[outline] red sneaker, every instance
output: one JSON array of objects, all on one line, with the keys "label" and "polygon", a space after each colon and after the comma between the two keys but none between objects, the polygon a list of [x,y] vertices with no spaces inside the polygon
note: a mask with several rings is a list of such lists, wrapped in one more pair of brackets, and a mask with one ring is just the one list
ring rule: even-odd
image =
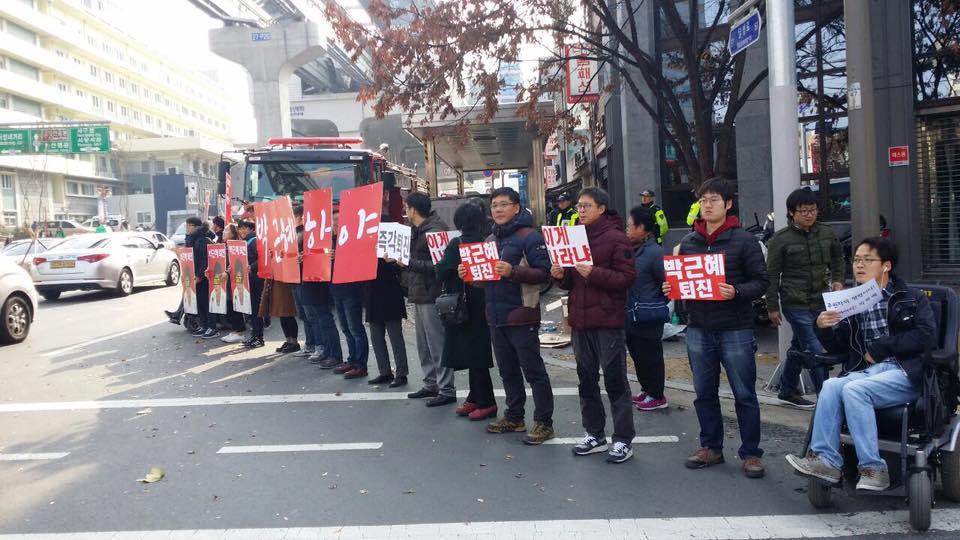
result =
[{"label": "red sneaker", "polygon": [[638,394],[631,397],[631,400],[636,404],[643,402],[646,399],[648,395],[646,392],[642,392]]},{"label": "red sneaker", "polygon": [[478,408],[476,404],[472,402],[468,401],[464,401],[462,405],[456,408],[455,411],[458,416],[467,416],[473,412]]},{"label": "red sneaker", "polygon": [[353,368],[347,363],[341,363],[339,366],[335,367],[333,371],[337,374],[344,374],[352,370]]},{"label": "red sneaker", "polygon": [[492,406],[484,408],[477,408],[472,412],[468,416],[471,421],[479,421],[484,420],[488,418],[496,417],[498,409],[496,405],[492,405]]}]

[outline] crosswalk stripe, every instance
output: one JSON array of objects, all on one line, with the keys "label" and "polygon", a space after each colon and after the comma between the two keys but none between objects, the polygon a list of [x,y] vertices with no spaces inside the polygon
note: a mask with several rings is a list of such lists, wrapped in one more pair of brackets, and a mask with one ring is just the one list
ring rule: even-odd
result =
[{"label": "crosswalk stripe", "polygon": [[226,446],[219,449],[216,454],[266,453],[283,452],[339,451],[356,450],[374,450],[382,448],[383,442],[367,442],[365,443],[334,443],[312,444],[284,445],[263,445],[241,446]]},{"label": "crosswalk stripe", "polygon": [[0,461],[23,461],[46,460],[57,460],[69,455],[69,452],[60,452],[56,453],[0,453]]}]

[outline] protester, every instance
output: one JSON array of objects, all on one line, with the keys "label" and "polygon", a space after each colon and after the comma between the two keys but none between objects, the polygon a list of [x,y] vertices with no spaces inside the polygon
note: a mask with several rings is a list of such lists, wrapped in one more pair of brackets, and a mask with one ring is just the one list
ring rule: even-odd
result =
[{"label": "protester", "polygon": [[875,410],[912,402],[920,395],[923,382],[924,352],[935,339],[936,323],[930,302],[922,291],[910,287],[894,273],[899,255],[895,244],[887,238],[871,237],[860,242],[853,257],[853,271],[856,282],[861,285],[874,279],[882,291],[882,299],[867,311],[844,319],[835,311],[824,311],[816,319],[820,340],[830,353],[848,355],[840,376],[824,382],[816,407],[807,456],[786,455],[786,460],[801,474],[836,483],[840,481],[843,459],[840,449],[841,427],[846,424],[856,450],[860,475],[856,490],[883,491],[890,486],[888,467],[879,451]]},{"label": "protester", "polygon": [[302,298],[305,312],[308,320],[314,321],[315,326],[313,330],[317,347],[308,359],[312,363],[318,364],[321,369],[333,369],[343,364],[342,357],[342,348],[334,314],[334,303],[330,282],[321,282],[305,281],[302,285]]},{"label": "protester", "polygon": [[285,339],[283,344],[276,349],[277,353],[283,354],[300,351],[301,347],[298,341],[298,325],[296,321],[296,309],[291,285],[277,280],[272,277],[264,281],[263,291],[258,313],[259,317],[279,317],[282,331]]},{"label": "protester", "polygon": [[[526,395],[523,382],[525,377],[531,388],[534,404],[534,428],[522,439],[525,444],[539,445],[553,437],[553,395],[550,380],[540,353],[538,330],[540,322],[539,294],[541,284],[549,281],[550,263],[542,235],[534,228],[532,215],[520,203],[519,194],[510,187],[494,189],[491,195],[491,208],[494,225],[488,241],[497,243],[500,259],[493,270],[503,279],[485,283],[486,318],[490,328],[492,343],[504,389],[506,409],[503,417],[489,424],[486,429],[490,433],[526,432],[526,425],[524,421]],[[460,276],[466,275],[461,267]]]},{"label": "protester", "polygon": [[[402,330],[402,322],[406,317],[406,308],[400,278],[402,272],[399,267],[379,258],[376,279],[368,283],[365,292],[366,320],[370,328],[371,342],[377,362],[379,375],[367,382],[373,385],[390,383],[391,389],[407,385],[408,363],[406,348]],[[392,372],[386,339],[388,333],[396,366],[396,372]]]},{"label": "protester", "polygon": [[[240,343],[244,341],[244,333],[246,329],[242,314],[234,310],[233,295],[229,294],[230,288],[228,286],[227,311],[226,319],[231,331],[222,337],[220,340],[226,343]],[[231,223],[223,232],[223,239],[224,243],[230,240],[241,240],[237,225]],[[229,266],[229,256],[227,262]],[[235,287],[235,283],[230,286]]]},{"label": "protester", "polygon": [[251,334],[249,339],[243,342],[244,346],[250,348],[264,347],[263,332],[263,318],[259,315],[264,283],[258,272],[258,254],[257,241],[254,222],[245,220],[240,222],[238,229],[247,245],[247,271],[249,278],[252,310],[251,321]]},{"label": "protester", "polygon": [[626,353],[624,347],[624,319],[626,296],[635,276],[633,254],[629,240],[624,233],[622,221],[610,207],[609,195],[601,188],[586,188],[579,194],[578,205],[581,222],[585,227],[594,264],[579,263],[575,268],[551,267],[551,274],[564,290],[569,290],[568,309],[574,352],[576,358],[582,421],[586,432],[582,441],[573,448],[573,454],[583,456],[607,450],[608,445],[605,433],[605,415],[599,387],[599,370],[603,370],[604,386],[609,398],[613,423],[613,446],[609,449],[607,462],[621,463],[633,456],[631,444],[635,433],[629,384],[626,374]]},{"label": "protester", "polygon": [[458,274],[461,267],[459,248],[462,243],[480,242],[484,240],[483,230],[486,225],[485,216],[477,205],[466,203],[458,208],[454,215],[454,226],[461,231],[461,236],[451,240],[444,252],[443,257],[436,265],[437,277],[442,284],[442,290],[448,294],[465,294],[467,320],[460,325],[445,325],[444,341],[441,366],[453,370],[469,369],[469,392],[461,406],[456,409],[456,414],[477,422],[497,415],[497,410],[490,370],[493,366],[490,333],[484,312],[485,306],[484,292],[482,288],[466,286]]},{"label": "protester", "polygon": [[214,235],[213,243],[222,243],[224,239],[225,221],[223,217],[218,215],[212,219],[210,228]]},{"label": "protester", "polygon": [[206,274],[208,264],[208,256],[207,247],[209,243],[208,230],[205,224],[197,217],[191,217],[186,220],[185,230],[187,241],[192,247],[193,251],[198,314],[198,329],[191,335],[205,339],[213,339],[219,336],[217,315],[209,312],[209,281]]},{"label": "protester", "polygon": [[552,226],[570,226],[578,224],[579,215],[576,210],[572,205],[571,196],[567,193],[560,193],[557,198],[557,206],[550,214],[547,219],[547,223]]},{"label": "protester", "polygon": [[[322,348],[317,329],[319,322],[316,318],[308,316],[302,296],[302,283],[292,284],[292,289],[297,315],[301,322],[304,330],[304,346],[298,351],[293,356],[306,358],[312,356],[318,348]],[[295,205],[293,210],[296,226],[296,235],[298,254],[298,264],[302,281],[304,228],[303,223],[303,205]]]},{"label": "protester", "polygon": [[665,277],[664,273],[663,258],[666,253],[657,241],[655,231],[657,227],[655,213],[650,207],[638,206],[631,209],[627,224],[627,235],[633,245],[634,265],[636,276],[628,292],[625,322],[626,344],[634,363],[636,375],[641,387],[641,393],[632,398],[638,410],[645,411],[667,408],[668,404],[664,395],[665,373],[662,340],[664,323],[668,322],[670,317],[667,301],[661,290]]},{"label": "protester", "polygon": [[448,230],[448,226],[432,211],[430,198],[425,193],[413,192],[408,195],[405,201],[405,213],[412,226],[409,265],[406,270],[409,301],[414,304],[416,319],[417,347],[424,378],[422,388],[407,395],[410,399],[431,398],[426,404],[429,408],[456,403],[456,395],[453,370],[441,366],[444,337],[444,330],[434,303],[440,292],[440,283],[437,279],[426,237],[427,233]]},{"label": "protester", "polygon": [[650,210],[654,217],[655,223],[655,227],[646,231],[652,234],[658,244],[662,245],[665,236],[669,229],[668,221],[663,210],[655,203],[655,192],[648,189],[641,192],[641,206]]},{"label": "protester", "polygon": [[[694,402],[700,426],[700,448],[685,461],[688,468],[697,469],[723,463],[724,428],[718,393],[721,364],[733,390],[741,440],[738,453],[743,462],[744,474],[750,478],[763,478],[764,470],[761,459],[763,452],[759,446],[761,433],[760,410],[755,388],[756,374],[756,341],[752,303],[766,291],[768,283],[764,257],[756,238],[742,229],[737,217],[729,214],[734,202],[734,187],[723,178],[711,178],[701,186],[699,204],[701,217],[694,222],[694,231],[686,235],[680,244],[679,255],[724,253],[725,283],[719,285],[723,301],[685,301],[689,320],[686,335],[688,357],[693,375],[696,398]],[[670,295],[670,283],[664,282],[663,294]]]},{"label": "protester", "polygon": [[[788,225],[773,235],[768,243],[767,267],[769,286],[765,296],[770,322],[778,327],[784,318],[790,324],[793,334],[791,349],[821,354],[824,350],[816,335],[814,323],[824,308],[822,293],[831,290],[837,291],[843,289],[844,267],[842,248],[831,226],[818,223],[817,194],[808,188],[801,188],[792,192],[786,200]],[[798,388],[802,368],[792,355],[788,355],[783,359],[778,400],[802,409],[813,409],[814,403],[805,399]],[[824,367],[809,370],[815,389],[818,393],[828,374]]]},{"label": "protester", "polygon": [[369,345],[363,321],[363,308],[365,283],[361,282],[332,284],[331,289],[336,315],[339,322],[339,327],[343,334],[348,346],[348,355],[347,360],[334,368],[334,373],[343,375],[345,379],[365,378],[368,374],[367,369],[369,350]]}]

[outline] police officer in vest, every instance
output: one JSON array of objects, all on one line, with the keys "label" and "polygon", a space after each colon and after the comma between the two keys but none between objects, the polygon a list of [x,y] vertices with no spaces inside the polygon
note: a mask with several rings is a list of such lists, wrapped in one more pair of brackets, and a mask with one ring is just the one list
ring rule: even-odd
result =
[{"label": "police officer in vest", "polygon": [[561,193],[557,198],[557,207],[550,214],[547,221],[550,226],[570,226],[579,224],[579,214],[572,205],[571,196],[567,193]]},{"label": "police officer in vest", "polygon": [[646,208],[650,209],[654,216],[656,227],[654,231],[657,243],[662,245],[663,239],[669,228],[666,216],[662,209],[654,203],[655,192],[648,189],[641,192],[641,205]]}]

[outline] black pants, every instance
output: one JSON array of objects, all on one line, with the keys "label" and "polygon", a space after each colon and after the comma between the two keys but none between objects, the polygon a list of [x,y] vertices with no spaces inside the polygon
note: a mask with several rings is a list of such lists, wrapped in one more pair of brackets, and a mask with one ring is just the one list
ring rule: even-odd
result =
[{"label": "black pants", "polygon": [[263,332],[264,322],[262,318],[257,315],[259,310],[263,288],[263,281],[259,279],[251,279],[250,281],[252,310],[251,321],[252,332],[251,336],[254,338],[263,338]]},{"label": "black pants", "polygon": [[296,341],[298,336],[298,326],[295,317],[281,317],[280,320],[282,331],[286,339]]},{"label": "black pants", "polygon": [[577,366],[579,382],[578,386],[583,427],[587,433],[600,440],[605,439],[605,413],[599,388],[600,370],[603,370],[604,387],[608,395],[613,423],[613,441],[630,444],[635,434],[633,419],[633,404],[631,400],[629,384],[626,375],[626,354],[624,348],[624,330],[614,329],[575,330],[571,333]]},{"label": "black pants", "polygon": [[534,403],[534,421],[552,427],[553,399],[551,383],[540,353],[540,346],[538,334],[538,324],[526,326],[511,326],[491,327],[491,337],[497,363],[504,387],[507,409],[504,416],[510,420],[523,421],[525,414],[524,410],[526,395],[524,377],[531,387]]},{"label": "black pants", "polygon": [[627,326],[626,335],[626,345],[635,367],[637,378],[644,392],[656,399],[664,399],[665,369],[662,342],[663,324],[658,323],[650,325]]},{"label": "black pants", "polygon": [[464,401],[474,403],[480,408],[486,408],[496,404],[494,393],[493,383],[490,374],[489,368],[469,368],[469,393]]},{"label": "black pants", "polygon": [[217,314],[213,314],[209,312],[209,283],[205,276],[203,277],[198,277],[196,281],[196,291],[199,323],[201,328],[217,328]]}]

